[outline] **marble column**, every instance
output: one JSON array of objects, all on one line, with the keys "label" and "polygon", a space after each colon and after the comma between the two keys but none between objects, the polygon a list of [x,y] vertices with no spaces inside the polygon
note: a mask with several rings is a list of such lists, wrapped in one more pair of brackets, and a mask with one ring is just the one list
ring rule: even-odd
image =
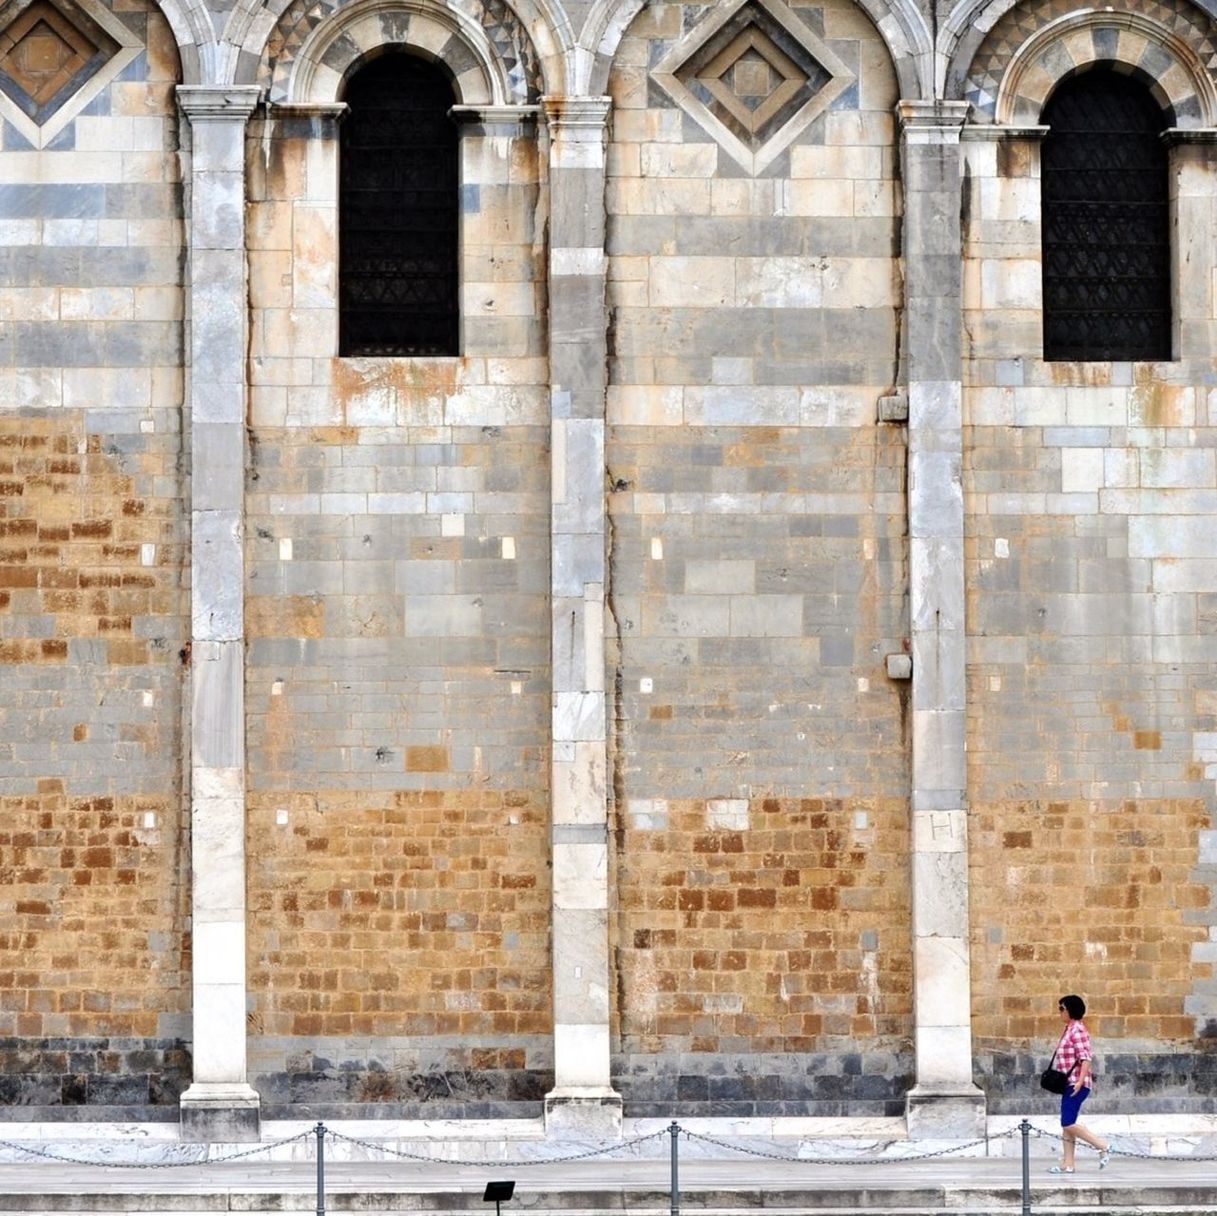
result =
[{"label": "marble column", "polygon": [[910,613],[913,668],[911,842],[916,1080],[906,1099],[909,1133],[917,1137],[972,1137],[984,1131],[985,1099],[972,1080],[971,1005],[966,804],[965,619],[962,476],[962,335],[961,132],[968,108],[963,102],[900,102],[898,108],[902,134],[908,390],[908,495],[910,563]]},{"label": "marble column", "polygon": [[201,1140],[258,1139],[259,1098],[246,1079],[245,749],[244,735],[243,502],[245,461],[247,293],[245,238],[245,127],[261,95],[256,87],[178,87],[178,103],[189,122],[188,221],[188,400],[191,453],[191,854],[193,1082],[180,1099],[183,1136]]},{"label": "marble column", "polygon": [[605,130],[611,102],[605,97],[551,97],[544,100],[550,138],[550,256],[549,298],[551,403],[552,795],[553,908],[552,919],[555,1085],[546,1101],[547,1131],[559,1135],[620,1135],[621,1100],[611,1087],[608,930],[607,751],[605,665],[606,498],[605,493],[605,403],[607,383],[605,212]]}]

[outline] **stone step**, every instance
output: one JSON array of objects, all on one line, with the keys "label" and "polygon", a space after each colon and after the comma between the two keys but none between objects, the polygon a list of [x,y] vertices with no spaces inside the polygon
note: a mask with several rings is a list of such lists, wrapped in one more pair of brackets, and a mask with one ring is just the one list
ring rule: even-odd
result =
[{"label": "stone step", "polygon": [[[1016,1186],[964,1186],[927,1183],[923,1185],[843,1187],[839,1184],[810,1188],[787,1187],[691,1188],[680,1193],[680,1212],[688,1216],[741,1216],[762,1211],[766,1216],[987,1216],[1022,1212],[1021,1189]],[[248,1216],[272,1216],[317,1210],[316,1193],[293,1180],[273,1189],[170,1187],[119,1177],[103,1190],[0,1190],[0,1211],[18,1216],[41,1216],[51,1212],[88,1216],[125,1212],[178,1214],[232,1212]],[[1044,1186],[1033,1183],[1031,1211],[1036,1216],[1217,1216],[1217,1193],[1211,1185],[1191,1185],[1181,1180],[1178,1186],[1124,1184]],[[621,1186],[601,1189],[517,1189],[513,1199],[502,1206],[506,1216],[672,1216],[669,1192]],[[478,1188],[327,1188],[326,1213],[429,1213],[472,1212],[490,1216],[493,1206],[482,1202]]]}]

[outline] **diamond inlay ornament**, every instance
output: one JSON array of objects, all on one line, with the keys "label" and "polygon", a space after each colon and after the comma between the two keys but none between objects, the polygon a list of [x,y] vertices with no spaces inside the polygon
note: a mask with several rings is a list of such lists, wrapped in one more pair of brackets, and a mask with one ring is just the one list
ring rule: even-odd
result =
[{"label": "diamond inlay ornament", "polygon": [[759,173],[854,82],[854,76],[841,60],[779,0],[734,0],[695,27],[658,64],[653,77],[677,104],[706,128],[745,169]]},{"label": "diamond inlay ornament", "polygon": [[35,147],[43,147],[139,54],[139,43],[131,31],[94,0],[19,0],[0,15],[0,111]]}]

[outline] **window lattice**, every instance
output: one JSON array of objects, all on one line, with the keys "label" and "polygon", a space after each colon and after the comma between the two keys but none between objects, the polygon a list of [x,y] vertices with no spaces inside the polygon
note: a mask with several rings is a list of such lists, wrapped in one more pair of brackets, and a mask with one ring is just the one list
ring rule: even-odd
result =
[{"label": "window lattice", "polygon": [[1147,360],[1171,358],[1170,251],[1167,154],[1159,137],[1165,125],[1162,113],[1144,85],[1105,69],[1079,75],[1060,86],[1043,111],[1043,122],[1051,128],[1042,148],[1044,355],[1047,360]]},{"label": "window lattice", "polygon": [[372,61],[353,77],[346,94],[349,111],[341,129],[340,216],[340,352],[344,355],[400,356],[459,353],[458,271],[458,135],[448,112],[454,101],[452,87],[439,67],[405,54],[390,54]]}]

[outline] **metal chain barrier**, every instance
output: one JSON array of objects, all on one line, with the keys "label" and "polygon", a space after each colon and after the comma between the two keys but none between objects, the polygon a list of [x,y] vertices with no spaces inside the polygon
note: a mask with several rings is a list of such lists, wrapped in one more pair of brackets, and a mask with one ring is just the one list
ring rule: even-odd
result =
[{"label": "metal chain barrier", "polygon": [[391,1148],[385,1145],[349,1136],[327,1129],[329,1139],[356,1145],[370,1151],[398,1158],[430,1164],[469,1166],[479,1168],[490,1168],[514,1169],[537,1165],[561,1164],[605,1156],[666,1135],[665,1129],[606,1146],[565,1155],[508,1161],[466,1159],[430,1156],[405,1150]]},{"label": "metal chain barrier", "polygon": [[[1144,1160],[1207,1163],[1217,1162],[1217,1155],[1165,1154],[1139,1151],[1131,1149],[1117,1147],[1109,1138],[1109,1147],[1107,1151],[1113,1157],[1118,1156]],[[1062,1134],[1032,1126],[1031,1133],[1039,1138],[1055,1140],[1063,1142],[1064,1138]],[[1084,1143],[1077,1140],[1078,1145]]]},{"label": "metal chain barrier", "polygon": [[52,1153],[23,1144],[0,1139],[0,1148],[9,1149],[37,1158],[60,1163],[116,1169],[172,1169],[193,1166],[205,1166],[216,1165],[273,1151],[283,1146],[311,1138],[315,1133],[311,1129],[288,1138],[219,1156],[168,1162],[111,1161],[102,1159],[92,1159]]},{"label": "metal chain barrier", "polygon": [[[729,1152],[786,1163],[810,1165],[893,1165],[942,1158],[1020,1135],[1021,1127],[931,1151],[890,1156],[809,1157],[746,1146],[686,1129],[675,1123],[666,1128],[618,1142],[573,1153],[508,1161],[427,1155],[344,1134],[327,1127],[322,1134],[330,1140],[354,1145],[368,1152],[424,1164],[507,1169],[568,1163],[610,1156],[675,1133],[690,1141],[703,1143]],[[0,1148],[26,1156],[57,1163],[113,1169],[161,1170],[219,1165],[272,1152],[285,1146],[313,1139],[322,1125],[286,1138],[217,1156],[159,1162],[115,1161],[53,1152],[0,1138]],[[1151,1153],[1110,1145],[1109,1154],[1133,1159],[1201,1163],[1217,1163],[1217,1155]],[[1062,1134],[1027,1124],[1027,1135],[1063,1142]]]}]

